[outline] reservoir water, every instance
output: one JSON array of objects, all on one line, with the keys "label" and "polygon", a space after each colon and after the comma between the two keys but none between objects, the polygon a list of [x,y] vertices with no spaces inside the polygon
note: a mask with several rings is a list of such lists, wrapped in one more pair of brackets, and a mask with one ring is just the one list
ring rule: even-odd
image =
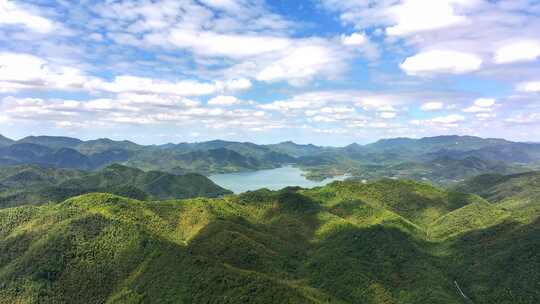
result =
[{"label": "reservoir water", "polygon": [[212,181],[222,187],[230,190],[235,193],[239,193],[266,188],[272,190],[278,190],[290,186],[299,186],[305,188],[310,188],[324,185],[337,180],[343,180],[347,178],[345,175],[320,181],[312,181],[305,178],[302,174],[303,173],[300,169],[290,166],[280,168],[247,172],[235,173],[217,174],[209,176]]}]

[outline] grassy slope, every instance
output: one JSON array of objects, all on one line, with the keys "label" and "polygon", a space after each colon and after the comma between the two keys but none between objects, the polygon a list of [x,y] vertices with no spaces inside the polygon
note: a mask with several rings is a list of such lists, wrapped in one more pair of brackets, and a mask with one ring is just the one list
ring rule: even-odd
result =
[{"label": "grassy slope", "polygon": [[[462,303],[452,282],[457,279],[465,292],[477,303],[538,303],[539,262],[538,213],[528,215],[529,221],[517,221],[524,204],[493,206],[476,196],[452,193],[411,181],[384,180],[373,184],[337,182],[325,187],[310,190],[288,189],[277,192],[262,190],[224,198],[158,202],[142,202],[105,194],[91,194],[71,199],[61,204],[0,210],[0,303],[153,303],[318,303]],[[494,214],[500,221],[490,221]]]}]

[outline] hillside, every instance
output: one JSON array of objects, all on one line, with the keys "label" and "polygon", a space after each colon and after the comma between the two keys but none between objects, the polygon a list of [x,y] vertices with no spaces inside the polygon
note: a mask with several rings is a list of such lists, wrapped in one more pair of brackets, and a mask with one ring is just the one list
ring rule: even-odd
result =
[{"label": "hillside", "polygon": [[[474,303],[535,303],[539,302],[540,263],[539,212],[528,215],[533,221],[527,223],[515,221],[513,207],[498,211],[490,210],[490,203],[477,196],[450,192],[413,181],[383,180],[375,183],[339,182],[309,190],[291,188],[278,191],[261,190],[218,199],[197,199],[161,202],[143,202],[106,194],[89,194],[73,198],[59,204],[35,207],[29,206],[0,210],[0,283],[0,303],[303,303],[424,303],[437,304],[464,303],[453,284],[456,280]],[[501,221],[461,221],[473,216],[484,218],[489,214],[500,214]],[[451,234],[442,233],[451,228]]]},{"label": "hillside", "polygon": [[93,192],[107,192],[142,200],[152,200],[175,199],[198,197],[216,197],[231,193],[216,185],[206,177],[196,174],[176,175],[155,171],[145,172],[141,170],[118,165],[112,165],[96,172],[90,172],[62,169],[47,168],[36,166],[23,166],[11,167],[0,170],[0,207],[14,206],[24,204],[40,204],[50,202],[60,202],[72,196]]},{"label": "hillside", "polygon": [[490,174],[480,175],[463,182],[454,187],[455,191],[475,193],[491,201],[498,203],[507,200],[540,200],[540,171],[534,171],[523,173],[510,175],[494,174]]}]

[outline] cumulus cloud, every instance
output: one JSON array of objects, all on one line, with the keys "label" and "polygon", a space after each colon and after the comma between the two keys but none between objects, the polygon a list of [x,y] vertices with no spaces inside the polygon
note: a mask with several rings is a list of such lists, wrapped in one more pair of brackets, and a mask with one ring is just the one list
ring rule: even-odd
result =
[{"label": "cumulus cloud", "polygon": [[531,81],[529,82],[521,82],[523,83],[518,84],[517,88],[519,91],[526,92],[540,92],[540,81]]},{"label": "cumulus cloud", "polygon": [[353,33],[350,35],[343,35],[341,36],[341,40],[344,45],[351,46],[360,46],[366,43],[368,40],[367,36],[363,33]]},{"label": "cumulus cloud", "polygon": [[469,107],[464,109],[463,111],[468,113],[472,113],[489,112],[493,111],[492,107],[495,105],[496,101],[495,99],[489,98],[480,98],[475,100],[473,105]]},{"label": "cumulus cloud", "polygon": [[461,0],[440,0],[436,1],[428,0],[405,0],[400,4],[389,7],[385,10],[385,14],[389,16],[393,25],[386,28],[387,34],[393,36],[409,35],[419,32],[449,27],[467,22],[467,18],[456,11],[456,5],[469,5],[479,1]]},{"label": "cumulus cloud", "polygon": [[156,79],[140,77],[125,75],[115,77],[113,81],[109,82],[99,79],[86,84],[86,87],[91,89],[117,93],[123,93],[128,92],[150,94],[165,94],[185,96],[197,96],[213,94],[217,91],[219,85],[210,83],[203,83],[191,80],[188,80],[173,82]]},{"label": "cumulus cloud", "polygon": [[380,112],[380,117],[385,119],[389,119],[394,118],[397,116],[397,113],[393,112],[382,112],[381,114]]},{"label": "cumulus cloud", "polygon": [[81,70],[71,67],[52,64],[41,58],[32,55],[26,54],[4,52],[0,54],[0,91],[7,92],[33,88],[50,89],[81,89],[89,79],[85,76]]},{"label": "cumulus cloud", "polygon": [[419,53],[406,59],[400,66],[408,75],[421,75],[435,73],[443,73],[460,74],[478,70],[482,63],[482,59],[474,54],[449,50],[433,50]]},{"label": "cumulus cloud", "polygon": [[36,15],[20,6],[14,1],[4,0],[0,0],[0,28],[3,24],[6,25],[21,25],[33,31],[41,33],[47,33],[51,32],[54,28],[53,22],[46,18]]},{"label": "cumulus cloud", "polygon": [[[317,77],[324,78],[331,78],[343,72],[345,66],[344,61],[349,59],[349,51],[346,47],[336,45],[334,38],[298,38],[290,36],[290,31],[295,25],[269,10],[264,1],[222,1],[208,0],[199,2],[190,0],[182,1],[159,0],[154,2],[140,1],[118,1],[111,3],[106,2],[96,6],[93,10],[106,20],[106,28],[109,37],[119,44],[141,48],[156,48],[188,51],[198,63],[208,63],[210,69],[222,69],[231,77],[253,78],[265,82],[287,81],[292,84],[304,84]],[[374,49],[371,45],[363,51],[371,57],[375,54]],[[128,31],[118,31],[124,24]],[[355,36],[351,38],[357,42],[359,38]]]},{"label": "cumulus cloud", "polygon": [[453,114],[445,116],[437,117],[436,117],[430,120],[430,121],[434,123],[447,124],[453,124],[464,121],[465,119],[465,117],[461,115]]},{"label": "cumulus cloud", "polygon": [[208,102],[209,105],[232,106],[231,105],[239,104],[241,101],[237,98],[233,96],[226,96],[221,95],[211,98]]},{"label": "cumulus cloud", "polygon": [[56,64],[42,58],[33,55],[12,53],[0,53],[0,92],[12,92],[26,89],[61,90],[77,90],[94,92],[101,91],[119,94],[127,93],[172,95],[181,96],[197,96],[208,95],[224,91],[235,91],[249,89],[252,85],[250,80],[243,78],[233,79],[225,81],[203,82],[192,80],[170,81],[159,79],[126,75],[117,76],[111,81],[92,76],[77,68]]},{"label": "cumulus cloud", "polygon": [[461,123],[465,121],[465,117],[463,115],[455,114],[451,114],[444,116],[440,116],[429,119],[419,120],[421,119],[410,120],[410,124],[417,126],[430,126],[448,128],[455,128]]},{"label": "cumulus cloud", "polygon": [[496,51],[494,59],[496,63],[501,64],[517,62],[526,61],[532,61],[540,57],[540,40],[522,40],[505,44]]},{"label": "cumulus cloud", "polygon": [[424,111],[434,111],[443,109],[444,105],[442,102],[427,102],[423,104],[422,103],[421,109]]}]

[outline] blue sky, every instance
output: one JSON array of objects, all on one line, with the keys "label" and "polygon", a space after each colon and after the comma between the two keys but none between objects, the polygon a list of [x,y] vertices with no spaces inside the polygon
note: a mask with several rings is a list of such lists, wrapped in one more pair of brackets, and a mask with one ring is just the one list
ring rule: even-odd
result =
[{"label": "blue sky", "polygon": [[222,139],[270,143],[288,140],[325,145],[343,145],[355,142],[364,143],[391,137],[419,137],[446,134],[464,134],[527,141],[540,141],[540,1],[524,0],[380,0],[313,0],[297,1],[275,0],[90,0],[86,1],[48,0],[0,1],[0,134],[15,138],[40,134],[74,136],[85,139],[104,137],[131,140],[146,144]]}]

